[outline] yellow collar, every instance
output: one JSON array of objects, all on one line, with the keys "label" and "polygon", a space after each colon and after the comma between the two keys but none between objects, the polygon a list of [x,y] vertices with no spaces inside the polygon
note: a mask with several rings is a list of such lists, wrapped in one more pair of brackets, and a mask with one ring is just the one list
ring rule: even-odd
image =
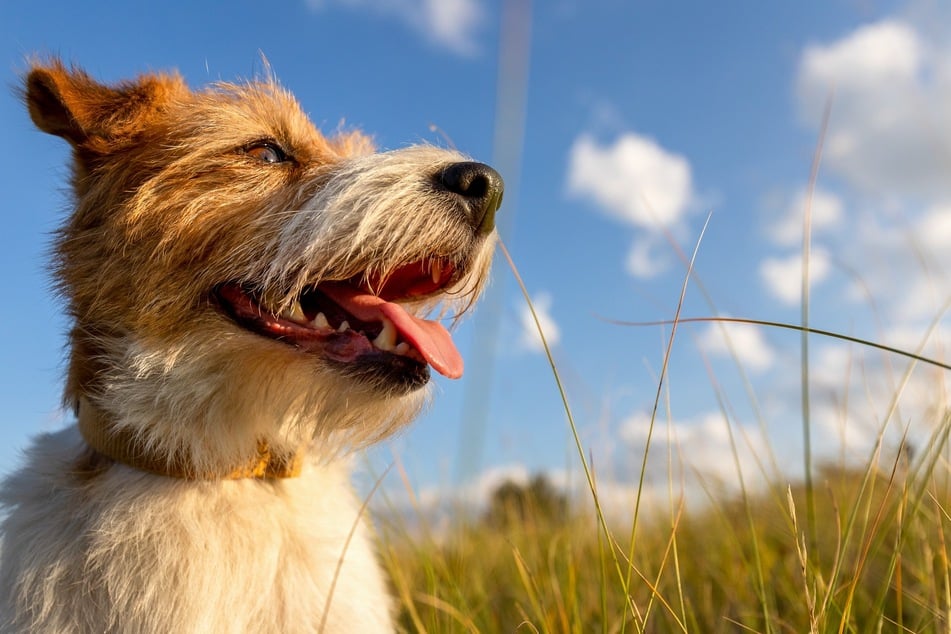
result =
[{"label": "yellow collar", "polygon": [[189,480],[245,479],[275,479],[296,477],[300,474],[302,463],[302,452],[291,455],[273,453],[266,440],[258,440],[256,455],[232,469],[219,472],[197,470],[186,456],[178,453],[171,456],[159,455],[147,449],[134,432],[127,428],[118,428],[108,425],[97,409],[85,398],[81,396],[78,409],[78,429],[88,445],[96,452],[115,462],[149,473]]}]

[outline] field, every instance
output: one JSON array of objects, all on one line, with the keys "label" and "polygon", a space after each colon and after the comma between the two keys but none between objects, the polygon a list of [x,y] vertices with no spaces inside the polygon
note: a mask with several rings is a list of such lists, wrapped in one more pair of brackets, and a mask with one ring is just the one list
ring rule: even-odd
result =
[{"label": "field", "polygon": [[526,487],[501,486],[485,515],[461,523],[439,538],[403,532],[399,523],[388,526],[384,555],[400,605],[402,627],[408,632],[944,632],[951,627],[951,588],[949,584],[947,534],[951,521],[951,494],[944,460],[948,419],[931,449],[911,461],[906,454],[894,459],[891,470],[843,470],[832,466],[818,469],[813,497],[815,526],[811,528],[803,521],[810,501],[804,486],[771,486],[754,495],[710,502],[698,511],[678,512],[641,522],[632,533],[632,526],[602,526],[593,513],[573,509],[539,478]]},{"label": "field", "polygon": [[[923,441],[905,437],[890,445],[883,430],[865,460],[812,464],[809,452],[804,457],[806,478],[800,482],[764,474],[773,472],[764,467],[755,482],[737,475],[738,492],[726,494],[711,482],[700,500],[691,495],[689,505],[673,471],[666,499],[649,507],[642,499],[644,483],[631,489],[627,521],[617,521],[601,508],[596,472],[589,467],[565,396],[565,405],[588,486],[581,499],[568,498],[540,475],[527,484],[505,483],[496,490],[487,508],[477,514],[460,510],[452,526],[439,528],[406,524],[396,513],[382,519],[382,554],[399,603],[400,625],[405,632],[649,632],[743,632],[786,633],[951,632],[951,575],[948,563],[951,498],[948,439],[951,413],[938,409],[926,425],[930,435]],[[948,366],[899,349],[896,353],[947,372]],[[810,419],[803,417],[804,432],[808,438]]]}]

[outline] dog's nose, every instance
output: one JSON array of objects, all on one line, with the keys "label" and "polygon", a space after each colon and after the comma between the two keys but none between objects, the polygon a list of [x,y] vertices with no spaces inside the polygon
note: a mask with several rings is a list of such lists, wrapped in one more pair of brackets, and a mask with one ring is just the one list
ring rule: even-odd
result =
[{"label": "dog's nose", "polygon": [[469,221],[481,234],[488,234],[494,227],[494,217],[502,201],[504,185],[501,175],[488,165],[476,162],[458,162],[450,165],[440,172],[437,178],[438,182],[448,190],[460,196],[464,201]]}]

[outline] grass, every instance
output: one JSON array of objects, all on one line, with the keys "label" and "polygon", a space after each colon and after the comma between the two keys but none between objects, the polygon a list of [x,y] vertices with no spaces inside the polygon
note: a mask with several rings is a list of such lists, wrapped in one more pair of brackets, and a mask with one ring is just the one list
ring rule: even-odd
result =
[{"label": "grass", "polygon": [[[627,560],[627,544],[609,545],[596,517],[584,509],[552,513],[550,503],[527,496],[528,502],[503,522],[498,512],[458,523],[437,541],[402,532],[398,523],[388,527],[383,556],[400,603],[400,623],[405,632],[947,632],[951,626],[951,588],[949,584],[947,530],[951,523],[951,489],[943,466],[941,478],[935,472],[948,437],[944,430],[930,451],[911,462],[904,456],[895,457],[892,470],[822,467],[814,476],[817,530],[814,550],[808,550],[800,517],[806,504],[805,486],[768,486],[755,494],[716,501],[695,512],[674,513],[665,521],[641,521],[632,558]],[[633,580],[628,593],[613,571],[619,558]],[[627,535],[628,527],[616,526],[610,536]]]},{"label": "grass", "polygon": [[[903,438],[897,447],[884,446],[884,427],[865,464],[826,464],[816,468],[810,481],[791,485],[781,479],[751,484],[738,476],[740,492],[724,497],[711,482],[707,502],[687,508],[681,493],[670,487],[668,511],[640,508],[640,488],[630,496],[636,521],[611,522],[600,507],[596,474],[582,461],[591,500],[568,500],[540,478],[523,487],[509,482],[498,489],[487,511],[479,517],[460,513],[456,524],[435,534],[426,527],[411,530],[396,516],[383,526],[382,554],[399,602],[401,630],[407,632],[776,632],[854,633],[879,632],[951,632],[951,575],[948,564],[948,532],[951,527],[951,471],[948,467],[951,412],[935,413],[931,435],[920,447],[911,447]],[[933,363],[915,351],[899,351],[915,363]],[[759,473],[777,472],[762,464]]]},{"label": "grass", "polygon": [[[588,492],[583,500],[564,499],[543,481],[521,487],[509,482],[497,491],[488,510],[478,517],[460,512],[454,525],[435,533],[426,527],[410,529],[399,517],[385,518],[381,551],[399,606],[399,626],[404,632],[703,633],[730,632],[796,633],[951,632],[951,579],[948,542],[951,527],[950,412],[935,412],[930,438],[914,448],[903,437],[896,447],[885,445],[885,433],[912,368],[925,362],[946,371],[948,365],[922,357],[920,351],[885,349],[912,360],[880,427],[877,442],[863,464],[841,462],[813,466],[807,454],[810,478],[791,485],[780,476],[770,460],[760,466],[758,483],[742,473],[732,439],[740,492],[724,496],[711,481],[706,503],[687,505],[675,486],[678,476],[671,471],[667,510],[642,507],[643,480],[631,492],[632,520],[612,522],[601,507],[596,474],[590,467],[563,390],[564,405],[574,436]],[[665,396],[663,372],[658,382],[658,404]],[[837,335],[785,324],[807,334]],[[842,336],[851,343],[871,343]],[[557,367],[550,361],[560,389]]]}]

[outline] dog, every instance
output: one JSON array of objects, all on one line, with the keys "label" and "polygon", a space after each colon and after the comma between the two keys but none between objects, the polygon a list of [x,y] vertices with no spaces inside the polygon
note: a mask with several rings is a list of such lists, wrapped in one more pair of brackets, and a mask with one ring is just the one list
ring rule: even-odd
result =
[{"label": "dog", "polygon": [[421,145],[377,153],[370,138],[357,130],[321,134],[274,77],[191,90],[177,73],[153,73],[108,85],[55,58],[31,63],[22,92],[32,120],[40,130],[63,138],[72,146],[71,213],[55,236],[53,271],[64,310],[71,316],[64,399],[77,424],[36,438],[22,466],[0,488],[3,518],[0,552],[0,632],[115,633],[393,632],[394,609],[361,506],[349,483],[348,454],[401,430],[425,405],[432,370],[452,379],[461,376],[464,364],[442,320],[467,313],[486,284],[496,236],[494,217],[502,201],[503,181],[496,171],[453,150]]}]

